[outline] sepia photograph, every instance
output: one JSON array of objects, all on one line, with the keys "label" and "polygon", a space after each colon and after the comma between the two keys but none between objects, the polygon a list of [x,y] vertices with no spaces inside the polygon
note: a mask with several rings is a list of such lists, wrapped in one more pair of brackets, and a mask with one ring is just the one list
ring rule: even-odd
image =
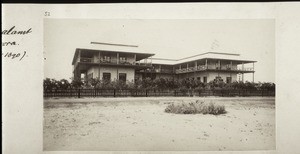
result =
[{"label": "sepia photograph", "polygon": [[43,18],[43,25],[43,66],[43,151],[243,151],[276,150],[275,49],[275,19],[91,19]]}]

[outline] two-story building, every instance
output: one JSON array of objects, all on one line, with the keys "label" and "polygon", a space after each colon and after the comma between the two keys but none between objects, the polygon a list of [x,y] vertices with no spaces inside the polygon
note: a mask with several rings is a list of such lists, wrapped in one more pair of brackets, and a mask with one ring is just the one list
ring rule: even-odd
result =
[{"label": "two-story building", "polygon": [[[239,54],[211,52],[206,53],[200,54],[180,59],[172,59],[152,58],[152,69],[141,70],[136,73],[142,78],[149,77],[153,79],[162,77],[165,78],[181,80],[182,79],[187,79],[198,80],[202,82],[206,83],[215,79],[218,78],[222,79],[224,82],[229,83],[240,80],[240,81],[244,81],[244,73],[252,73],[253,79],[254,82],[254,63],[257,61],[241,59]],[[241,75],[240,79],[236,78]]]},{"label": "two-story building", "polygon": [[[86,80],[92,78],[97,78],[103,80],[112,80],[135,81],[135,79],[144,79],[148,77],[153,79],[160,78],[165,78],[178,80],[185,79],[199,80],[200,81],[206,83],[217,78],[222,79],[224,82],[229,83],[239,80],[244,81],[244,73],[252,73],[254,82],[254,63],[257,61],[241,59],[239,54],[209,52],[180,59],[171,59],[153,58],[154,54],[148,53],[117,51],[96,49],[76,48],[72,63],[73,69],[74,79],[81,79]],[[241,79],[238,79],[237,76],[241,76]]]},{"label": "two-story building", "polygon": [[150,61],[146,61],[155,54],[143,53],[126,52],[120,51],[98,50],[90,49],[77,48],[75,52],[72,64],[73,68],[74,79],[82,79],[82,78],[86,80],[90,78],[97,78],[107,80],[117,80],[115,79],[126,81],[134,81],[135,77],[135,72],[141,70],[147,69],[152,67]]}]

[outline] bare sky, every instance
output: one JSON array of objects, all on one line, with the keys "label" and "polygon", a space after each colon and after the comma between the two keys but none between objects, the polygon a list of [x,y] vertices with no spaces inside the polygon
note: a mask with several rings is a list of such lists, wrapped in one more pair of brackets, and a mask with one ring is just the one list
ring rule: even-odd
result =
[{"label": "bare sky", "polygon": [[[235,20],[220,19],[214,20],[206,20],[192,19],[186,20],[182,19],[174,20],[119,20],[77,19],[44,19],[44,52],[45,56],[44,71],[44,76],[50,78],[60,79],[64,78],[69,79],[72,75],[72,60],[74,55],[75,49],[88,45],[92,42],[102,42],[128,44],[139,45],[138,50],[142,52],[154,53],[156,58],[166,58],[177,59],[211,51],[234,53],[239,53],[244,58],[258,61],[255,65],[255,82],[275,82],[275,21],[271,19]],[[252,81],[252,74],[245,75],[245,80]]]}]

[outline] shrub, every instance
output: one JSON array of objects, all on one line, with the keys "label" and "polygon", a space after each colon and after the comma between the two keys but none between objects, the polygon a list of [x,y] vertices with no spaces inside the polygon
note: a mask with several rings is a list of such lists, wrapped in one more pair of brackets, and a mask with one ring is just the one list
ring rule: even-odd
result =
[{"label": "shrub", "polygon": [[169,113],[182,114],[210,114],[217,115],[226,113],[226,111],[224,105],[216,105],[212,103],[208,103],[210,104],[204,102],[196,101],[197,102],[193,102],[186,104],[185,103],[174,105],[174,103],[167,106],[167,107],[165,110],[165,112]]}]

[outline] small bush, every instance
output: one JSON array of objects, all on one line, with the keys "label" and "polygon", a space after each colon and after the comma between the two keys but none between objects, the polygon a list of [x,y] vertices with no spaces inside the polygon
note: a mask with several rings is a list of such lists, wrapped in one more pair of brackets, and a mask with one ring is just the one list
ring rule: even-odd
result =
[{"label": "small bush", "polygon": [[210,114],[217,115],[226,113],[226,111],[224,105],[216,105],[212,103],[206,103],[198,101],[194,102],[192,102],[187,104],[181,103],[183,104],[173,105],[175,104],[168,105],[166,109],[165,108],[165,112],[169,113],[182,114]]}]

